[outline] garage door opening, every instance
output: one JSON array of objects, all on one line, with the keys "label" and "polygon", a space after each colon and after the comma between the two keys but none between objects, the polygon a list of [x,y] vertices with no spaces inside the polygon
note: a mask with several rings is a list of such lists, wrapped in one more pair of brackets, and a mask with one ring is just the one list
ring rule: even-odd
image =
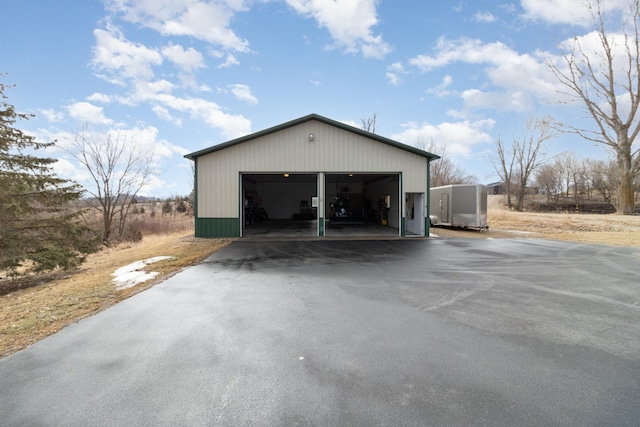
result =
[{"label": "garage door opening", "polygon": [[325,233],[326,237],[347,236],[400,236],[400,178],[399,174],[345,173],[341,174],[325,174]]},{"label": "garage door opening", "polygon": [[317,208],[313,207],[313,200],[317,195],[317,174],[283,173],[273,174],[241,174],[242,187],[241,191],[242,197],[241,203],[242,217],[242,236],[249,237],[310,237],[317,236]]}]

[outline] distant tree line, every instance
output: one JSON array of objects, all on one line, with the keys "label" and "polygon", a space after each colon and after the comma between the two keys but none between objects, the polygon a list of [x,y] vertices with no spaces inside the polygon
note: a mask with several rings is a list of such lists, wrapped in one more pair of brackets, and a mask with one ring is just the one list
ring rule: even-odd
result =
[{"label": "distant tree line", "polygon": [[[546,195],[548,204],[556,205],[569,198],[576,206],[587,200],[601,199],[617,210],[619,208],[618,191],[620,183],[620,172],[615,160],[601,160],[577,157],[574,153],[568,152],[555,157],[552,161],[541,166],[536,174],[535,181],[541,192]],[[634,185],[634,198],[637,199],[640,194],[640,184],[636,181]]]}]

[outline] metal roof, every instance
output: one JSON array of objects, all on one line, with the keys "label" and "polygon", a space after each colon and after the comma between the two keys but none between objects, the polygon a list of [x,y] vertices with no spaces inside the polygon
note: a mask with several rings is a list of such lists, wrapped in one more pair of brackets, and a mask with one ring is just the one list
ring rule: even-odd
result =
[{"label": "metal roof", "polygon": [[419,149],[372,133],[316,114],[310,114],[300,118],[257,132],[223,143],[185,155],[184,157],[188,159],[193,160],[201,156],[208,154],[254,139],[273,133],[313,120],[333,126],[365,137],[427,158],[429,161],[439,159],[440,156]]}]

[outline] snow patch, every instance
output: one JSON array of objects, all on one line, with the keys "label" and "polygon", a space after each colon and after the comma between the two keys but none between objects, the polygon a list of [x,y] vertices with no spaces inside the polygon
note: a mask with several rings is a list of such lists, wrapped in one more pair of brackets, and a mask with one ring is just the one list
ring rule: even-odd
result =
[{"label": "snow patch", "polygon": [[150,258],[143,260],[137,261],[126,266],[119,268],[111,275],[115,277],[112,281],[118,290],[126,289],[154,278],[160,273],[156,272],[148,272],[143,270],[146,265],[169,259],[174,259],[174,257],[168,256],[158,256],[156,257]]}]

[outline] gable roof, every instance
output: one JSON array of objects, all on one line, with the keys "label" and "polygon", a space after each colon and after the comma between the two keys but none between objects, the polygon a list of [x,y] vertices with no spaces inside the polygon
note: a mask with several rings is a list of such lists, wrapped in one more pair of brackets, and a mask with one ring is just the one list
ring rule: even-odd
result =
[{"label": "gable roof", "polygon": [[419,155],[428,159],[429,161],[439,159],[439,156],[419,149],[366,131],[334,120],[315,114],[310,114],[300,118],[257,132],[223,143],[185,155],[184,157],[188,159],[193,160],[198,157],[218,151],[238,144],[270,134],[313,120],[342,129],[391,146]]}]

